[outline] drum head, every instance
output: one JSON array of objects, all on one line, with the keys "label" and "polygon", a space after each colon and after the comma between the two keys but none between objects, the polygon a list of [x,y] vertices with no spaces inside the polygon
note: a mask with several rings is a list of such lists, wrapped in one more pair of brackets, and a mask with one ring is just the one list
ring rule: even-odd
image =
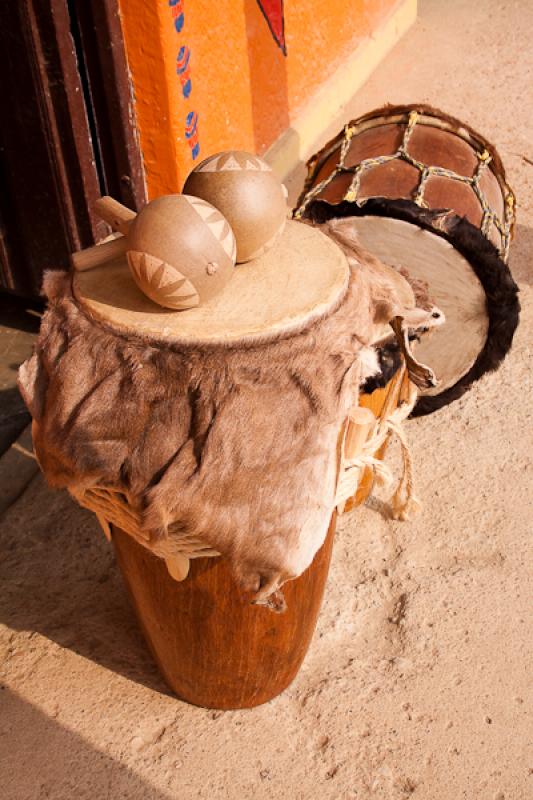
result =
[{"label": "drum head", "polygon": [[460,397],[482,375],[497,368],[510,349],[519,318],[518,289],[507,267],[499,257],[494,247],[467,221],[451,213],[434,212],[421,209],[409,201],[389,201],[378,199],[369,201],[361,208],[349,203],[334,207],[320,201],[312,206],[310,216],[321,222],[333,217],[350,217],[362,245],[386,263],[406,269],[411,275],[428,283],[430,297],[446,316],[446,323],[422,339],[416,350],[417,358],[432,367],[440,382],[436,388],[421,392],[414,415],[430,413]]},{"label": "drum head", "polygon": [[349,269],[345,256],[335,243],[319,231],[303,223],[289,220],[274,246],[261,257],[236,267],[233,277],[220,294],[197,307],[181,311],[174,311],[158,306],[141,293],[131,276],[125,255],[92,270],[74,273],[73,292],[79,303],[90,316],[107,324],[117,331],[152,338],[158,341],[194,346],[220,345],[227,346],[259,342],[301,331],[310,324],[333,311],[340,303],[348,287]]},{"label": "drum head", "polygon": [[416,349],[416,358],[433,368],[439,382],[437,387],[421,391],[422,394],[435,395],[443,392],[456,384],[473,366],[486,341],[489,323],[483,286],[464,257],[447,241],[429,232],[409,223],[395,219],[367,216],[353,219],[354,228],[362,245],[386,264],[405,268],[412,277],[421,279],[428,283],[431,297],[445,315],[445,324],[421,340]]},{"label": "drum head", "polygon": [[502,162],[494,146],[482,136],[460,120],[425,104],[403,106],[389,106],[371,112],[347,124],[341,132],[308,161],[308,177],[298,204],[297,217],[306,216],[309,204],[320,201],[333,205],[349,202],[362,206],[369,200],[380,198],[412,200],[421,208],[437,210],[450,209],[473,224],[498,250],[502,259],[506,262],[514,221],[514,195],[507,183]]},{"label": "drum head", "polygon": [[[507,183],[502,163],[493,145],[464,123],[425,104],[390,106],[371,112],[351,122],[308,162],[308,176],[294,216],[321,222],[338,217],[362,218],[355,223],[362,244],[382,260],[405,268],[413,275],[426,281],[435,304],[445,312],[447,322],[417,347],[417,358],[430,365],[440,379],[439,387],[420,397],[414,413],[429,413],[461,396],[482,375],[497,368],[510,348],[519,315],[518,289],[505,263],[514,223],[514,195]],[[381,363],[397,366],[398,355],[389,347]]]}]

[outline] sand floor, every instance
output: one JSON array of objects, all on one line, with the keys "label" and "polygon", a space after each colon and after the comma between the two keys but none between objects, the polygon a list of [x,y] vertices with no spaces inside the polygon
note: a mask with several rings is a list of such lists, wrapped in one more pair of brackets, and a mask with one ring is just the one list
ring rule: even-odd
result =
[{"label": "sand floor", "polygon": [[533,797],[531,689],[533,646],[531,624],[532,570],[532,394],[533,104],[533,3],[522,1],[422,0],[418,22],[343,112],[344,119],[387,102],[428,101],[471,123],[497,144],[519,199],[518,226],[510,264],[522,290],[522,320],[511,356],[497,374],[485,378],[458,403],[407,425],[416,460],[423,513],[411,523],[384,520],[376,501],[341,519],[325,603],[309,654],[295,682],[282,696],[257,710],[221,713],[191,707],[168,695],[139,633],[110,550],[91,515],[78,509],[65,494],[49,492],[39,474],[2,518],[0,577],[0,796],[5,800],[225,798],[319,798],[323,800],[526,800]]}]

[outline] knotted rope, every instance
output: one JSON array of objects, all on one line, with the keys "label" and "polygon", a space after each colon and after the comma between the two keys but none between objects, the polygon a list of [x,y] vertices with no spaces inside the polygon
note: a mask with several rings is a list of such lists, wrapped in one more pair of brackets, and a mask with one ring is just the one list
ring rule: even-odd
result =
[{"label": "knotted rope", "polygon": [[[406,124],[401,143],[394,154],[365,158],[349,168],[344,164],[350,150],[350,143],[355,134],[359,132],[358,126],[349,123],[344,128],[340,145],[339,161],[327,177],[308,190],[301,205],[294,214],[296,219],[300,219],[311,202],[341,173],[353,175],[352,179],[343,197],[344,200],[362,206],[367,198],[359,198],[362,175],[369,170],[392,161],[404,161],[416,169],[419,174],[418,184],[413,193],[413,202],[421,208],[428,208],[424,195],[427,182],[431,176],[443,177],[469,185],[479,202],[482,210],[481,232],[488,239],[491,225],[495,226],[501,236],[500,257],[507,262],[514,217],[515,198],[508,186],[502,186],[504,197],[504,215],[503,219],[491,208],[480,183],[481,176],[492,160],[492,156],[485,147],[481,148],[466,131],[453,131],[454,134],[468,142],[474,150],[478,161],[474,174],[470,177],[442,167],[426,164],[413,157],[407,148],[416,125],[436,125],[437,121],[415,110],[411,110],[404,118]],[[318,161],[311,161],[309,165],[310,172],[305,185],[310,187],[318,166]],[[441,122],[437,127],[447,128]],[[391,117],[390,121],[396,121],[396,117]],[[336,139],[335,149],[339,146]]]},{"label": "knotted rope", "polygon": [[401,477],[396,489],[390,500],[392,516],[396,519],[405,520],[420,509],[421,503],[415,495],[413,462],[405,431],[401,424],[410,414],[416,402],[417,394],[415,387],[410,383],[408,398],[391,412],[389,416],[376,420],[368,437],[357,453],[348,458],[345,452],[347,428],[354,422],[347,422],[342,440],[339,476],[335,501],[338,512],[343,513],[346,502],[355,495],[365,468],[372,468],[375,482],[389,488],[394,480],[391,468],[375,455],[390,439],[393,434],[400,444],[403,464]]}]

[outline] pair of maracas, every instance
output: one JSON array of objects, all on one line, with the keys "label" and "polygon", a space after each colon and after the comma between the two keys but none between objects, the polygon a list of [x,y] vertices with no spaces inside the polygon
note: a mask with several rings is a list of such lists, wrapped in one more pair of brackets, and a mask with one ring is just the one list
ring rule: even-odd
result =
[{"label": "pair of maracas", "polygon": [[182,310],[199,305],[219,293],[231,279],[235,264],[249,261],[261,255],[271,246],[283,228],[287,217],[287,192],[265,161],[257,156],[241,151],[228,151],[211,156],[196,167],[188,177],[181,194],[162,196],[150,202],[137,214],[109,198],[102,198],[96,205],[97,213],[115,229],[124,234],[126,240],[117,243],[126,254],[132,276],[141,291],[157,304],[171,309]]}]

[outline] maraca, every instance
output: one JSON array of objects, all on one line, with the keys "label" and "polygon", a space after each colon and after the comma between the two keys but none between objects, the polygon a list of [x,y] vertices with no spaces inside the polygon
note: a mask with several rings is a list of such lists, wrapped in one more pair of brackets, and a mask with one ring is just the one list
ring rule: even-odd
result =
[{"label": "maraca", "polygon": [[219,210],[228,221],[234,233],[237,245],[237,262],[241,263],[258,257],[268,250],[283,229],[287,216],[287,191],[266,162],[258,156],[242,151],[228,151],[215,154],[201,162],[189,175],[184,186],[184,191],[205,200]]},{"label": "maraca", "polygon": [[219,293],[231,278],[235,264],[236,244],[230,225],[220,212],[206,201],[192,196],[175,194],[159,197],[146,205],[137,215],[110,197],[99,198],[95,206],[97,214],[125,236],[74,255],[72,260],[76,269],[86,269],[125,252],[133,278],[142,292],[159,305],[179,311],[196,306]]}]

